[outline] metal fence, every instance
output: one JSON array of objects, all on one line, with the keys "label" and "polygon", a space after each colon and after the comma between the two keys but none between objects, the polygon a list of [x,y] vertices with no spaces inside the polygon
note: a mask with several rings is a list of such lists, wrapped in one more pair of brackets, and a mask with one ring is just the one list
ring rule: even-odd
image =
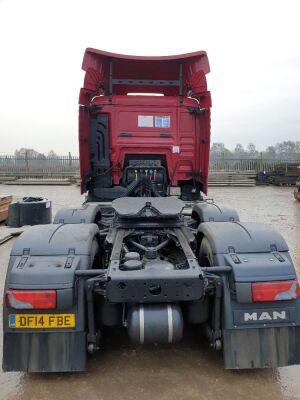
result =
[{"label": "metal fence", "polygon": [[0,156],[0,173],[40,173],[44,174],[51,173],[59,173],[76,174],[79,170],[79,156],[74,156],[69,155],[67,156],[60,156],[48,158],[49,157],[31,157],[23,156],[25,157],[7,156]]},{"label": "metal fence", "polygon": [[300,160],[268,159],[259,158],[251,159],[229,159],[222,157],[218,158],[210,158],[209,171],[253,171],[257,172],[264,171],[269,172],[275,170],[279,165],[287,167],[289,165],[300,165]]},{"label": "metal fence", "polygon": [[[70,154],[66,156],[48,157],[21,157],[0,155],[0,173],[15,174],[28,174],[32,173],[43,174],[51,173],[64,174],[77,174],[79,171],[79,157]],[[219,159],[215,157],[211,158],[209,167],[210,171],[264,171],[268,172],[274,170],[278,166],[296,164],[300,165],[300,160],[279,160],[258,158],[252,159],[228,159],[221,156]]]}]

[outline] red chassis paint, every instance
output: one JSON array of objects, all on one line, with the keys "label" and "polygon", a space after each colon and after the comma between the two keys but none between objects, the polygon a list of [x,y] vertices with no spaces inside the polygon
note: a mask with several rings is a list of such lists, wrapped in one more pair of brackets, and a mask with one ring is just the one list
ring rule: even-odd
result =
[{"label": "red chassis paint", "polygon": [[[171,186],[176,186],[180,182],[187,181],[193,178],[196,182],[200,182],[205,193],[207,189],[210,139],[210,115],[211,99],[207,87],[205,75],[210,71],[206,53],[202,51],[183,55],[162,57],[144,57],[121,55],[93,49],[86,49],[82,67],[85,72],[84,86],[80,92],[79,105],[79,138],[81,185],[81,192],[86,192],[91,174],[89,119],[99,113],[108,114],[109,128],[110,165],[113,186],[120,184],[124,163],[125,154],[154,155],[164,156],[167,162],[168,178]],[[159,93],[164,96],[132,96],[127,93]],[[167,123],[163,126],[158,122],[164,117]],[[148,122],[142,123],[144,116]]]}]

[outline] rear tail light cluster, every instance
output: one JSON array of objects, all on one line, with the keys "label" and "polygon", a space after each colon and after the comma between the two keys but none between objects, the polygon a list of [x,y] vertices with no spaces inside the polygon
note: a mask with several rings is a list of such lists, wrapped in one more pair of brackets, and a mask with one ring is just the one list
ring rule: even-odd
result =
[{"label": "rear tail light cluster", "polygon": [[6,307],[10,307],[16,309],[55,309],[57,301],[57,295],[55,290],[7,290],[5,294],[5,303]]},{"label": "rear tail light cluster", "polygon": [[282,281],[266,282],[252,283],[252,300],[255,302],[262,302],[282,300],[291,300],[300,297],[300,290],[298,281],[294,280],[288,281]]}]

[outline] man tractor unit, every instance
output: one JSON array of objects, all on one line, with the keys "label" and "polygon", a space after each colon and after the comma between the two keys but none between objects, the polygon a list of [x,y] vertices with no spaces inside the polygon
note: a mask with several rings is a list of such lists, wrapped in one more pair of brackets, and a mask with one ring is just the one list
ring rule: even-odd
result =
[{"label": "man tractor unit", "polygon": [[87,354],[101,350],[105,334],[119,328],[136,344],[164,343],[171,345],[181,340],[184,329],[200,332],[196,327],[202,326],[206,335],[199,335],[199,341],[206,340],[215,351],[222,351],[225,369],[262,368],[298,364],[300,360],[300,310],[299,285],[287,244],[280,234],[269,226],[255,222],[242,222],[235,210],[204,198],[207,191],[210,138],[210,119],[211,97],[207,90],[206,75],[209,71],[208,57],[204,51],[175,56],[149,57],[120,55],[88,48],[83,58],[84,84],[79,97],[79,134],[81,191],[87,195],[83,206],[58,211],[52,224],[32,226],[15,241],[11,252],[4,291],[3,318],[3,370],[9,371],[48,372],[81,371],[86,369]]}]

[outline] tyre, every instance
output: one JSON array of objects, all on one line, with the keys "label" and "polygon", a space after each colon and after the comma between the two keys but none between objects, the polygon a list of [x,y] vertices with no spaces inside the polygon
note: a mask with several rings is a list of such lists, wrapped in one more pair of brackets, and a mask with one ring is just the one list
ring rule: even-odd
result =
[{"label": "tyre", "polygon": [[210,244],[207,238],[205,237],[203,237],[203,238],[200,245],[198,257],[198,260],[201,267],[209,267],[214,265],[213,256],[213,252]]},{"label": "tyre", "polygon": [[[216,297],[216,295],[208,297],[207,304],[207,315],[204,327],[205,329],[206,335],[210,343],[210,346],[216,350],[222,350],[221,325],[221,299]],[[199,250],[198,260],[201,267],[209,267],[216,266],[214,262],[213,253],[212,248],[208,239],[204,236],[201,242]]]}]

